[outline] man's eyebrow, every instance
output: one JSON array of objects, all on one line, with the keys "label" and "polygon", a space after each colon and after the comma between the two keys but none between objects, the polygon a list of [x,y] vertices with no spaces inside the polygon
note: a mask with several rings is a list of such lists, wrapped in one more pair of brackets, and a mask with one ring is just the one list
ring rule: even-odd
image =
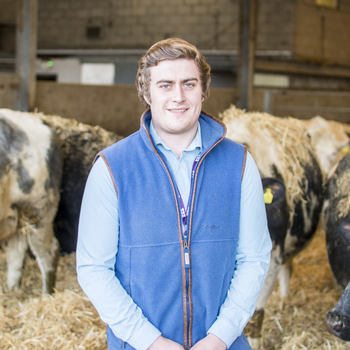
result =
[{"label": "man's eyebrow", "polygon": [[156,82],[158,83],[155,84],[164,83],[174,83],[174,81],[170,80],[163,79]]},{"label": "man's eyebrow", "polygon": [[[188,78],[181,81],[183,83],[185,83],[191,81],[198,81],[196,82],[200,81],[196,78],[195,77],[191,78]],[[156,82],[158,83],[155,84],[164,83],[174,83],[174,81],[172,80],[163,79]]]},{"label": "man's eyebrow", "polygon": [[182,80],[183,84],[184,83],[191,81],[197,81],[198,83],[199,80],[197,78],[193,77],[194,78],[190,78]]}]

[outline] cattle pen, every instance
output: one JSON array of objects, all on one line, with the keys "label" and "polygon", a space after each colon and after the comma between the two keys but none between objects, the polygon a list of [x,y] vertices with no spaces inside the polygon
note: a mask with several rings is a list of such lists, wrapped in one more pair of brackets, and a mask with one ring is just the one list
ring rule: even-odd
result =
[{"label": "cattle pen", "polygon": [[[105,324],[99,319],[98,314],[77,283],[75,268],[75,253],[61,256],[57,273],[56,291],[53,295],[41,295],[41,277],[39,269],[29,253],[26,257],[21,287],[20,291],[8,292],[6,285],[6,266],[4,253],[0,249],[0,348],[4,350],[11,349],[88,349],[107,349]],[[265,310],[265,318],[263,326],[263,350],[341,350],[350,349],[350,342],[345,342],[333,336],[327,332],[325,324],[326,313],[337,303],[341,293],[334,281],[326,255],[325,240],[325,232],[320,228],[310,245],[293,260],[293,274],[291,280],[291,297],[284,302],[280,297],[276,286]]]}]

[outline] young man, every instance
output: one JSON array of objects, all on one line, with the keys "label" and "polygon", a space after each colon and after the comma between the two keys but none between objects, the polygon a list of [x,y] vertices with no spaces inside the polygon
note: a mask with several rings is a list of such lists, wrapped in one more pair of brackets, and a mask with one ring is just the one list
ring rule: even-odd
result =
[{"label": "young man", "polygon": [[79,283],[108,326],[107,338],[109,349],[190,350],[251,349],[242,331],[252,314],[269,266],[271,243],[268,231],[260,176],[253,159],[243,146],[225,138],[226,127],[217,119],[201,111],[202,103],[209,95],[210,67],[195,47],[180,39],[167,39],[152,46],[140,61],[136,83],[140,100],[149,107],[141,117],[140,131],[100,152],[88,178],[81,210],[77,252],[77,267]]}]

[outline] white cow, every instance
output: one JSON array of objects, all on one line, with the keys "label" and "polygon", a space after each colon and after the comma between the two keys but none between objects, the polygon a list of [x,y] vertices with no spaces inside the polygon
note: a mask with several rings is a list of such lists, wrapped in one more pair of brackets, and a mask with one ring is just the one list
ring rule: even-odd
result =
[{"label": "white cow", "polygon": [[0,241],[5,252],[8,270],[7,283],[10,290],[19,288],[22,273],[22,269],[25,253],[29,246],[37,261],[42,274],[43,284],[43,292],[52,293],[55,281],[55,276],[59,255],[59,245],[54,233],[52,224],[58,207],[61,176],[61,159],[59,147],[56,141],[55,136],[49,127],[43,124],[41,119],[28,113],[17,112],[6,109],[0,109]]},{"label": "white cow", "polygon": [[350,126],[334,121],[325,119],[319,116],[317,116],[309,120],[301,120],[311,137],[311,141],[313,146],[321,168],[321,169],[326,177],[335,165],[349,152],[349,142],[350,140],[347,134],[350,130]]}]

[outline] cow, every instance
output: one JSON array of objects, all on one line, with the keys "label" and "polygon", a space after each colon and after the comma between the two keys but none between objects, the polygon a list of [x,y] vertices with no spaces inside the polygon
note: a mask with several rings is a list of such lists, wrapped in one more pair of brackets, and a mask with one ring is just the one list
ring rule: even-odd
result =
[{"label": "cow", "polygon": [[329,175],[334,167],[340,160],[345,155],[349,152],[349,137],[346,132],[349,132],[350,126],[334,121],[325,119],[319,116],[317,116],[308,120],[301,120],[304,126],[307,130],[311,138],[311,142],[315,151],[321,169],[325,178]]},{"label": "cow", "polygon": [[326,325],[329,332],[346,341],[350,341],[350,244],[350,154],[347,154],[339,163],[333,175],[328,179],[325,190],[325,197],[324,208],[322,216],[323,225],[326,233],[326,241],[327,253],[332,272],[339,287],[344,290],[343,294],[335,307],[327,314]]},{"label": "cow", "polygon": [[320,216],[323,202],[323,179],[321,170],[315,157],[310,138],[302,123],[293,118],[278,118],[265,113],[247,113],[232,106],[220,116],[227,127],[227,137],[245,145],[255,160],[261,176],[265,200],[268,226],[273,244],[270,267],[261,293],[258,299],[255,312],[251,320],[245,328],[245,332],[253,349],[260,349],[261,331],[266,303],[278,277],[282,297],[287,297],[289,293],[289,283],[292,259],[297,254],[309,243],[316,231]]},{"label": "cow", "polygon": [[54,287],[56,270],[59,257],[59,244],[54,235],[53,223],[57,210],[60,197],[60,188],[62,165],[59,144],[55,135],[49,127],[43,124],[41,119],[28,113],[17,112],[7,109],[0,109],[0,241],[6,257],[7,267],[7,285],[9,290],[19,289],[22,274],[23,262],[28,246],[36,258],[42,275],[42,287],[43,293],[52,293]]},{"label": "cow", "polygon": [[63,170],[61,186],[60,188],[61,196],[56,217],[54,221],[54,228],[55,234],[60,244],[62,253],[70,253],[76,250],[78,227],[80,208],[86,181],[93,163],[94,158],[99,151],[122,139],[122,137],[114,133],[107,131],[101,127],[84,124],[79,122],[74,119],[62,118],[58,116],[45,115],[41,113],[36,113],[36,116],[42,119],[56,134],[60,141],[63,161]]}]

